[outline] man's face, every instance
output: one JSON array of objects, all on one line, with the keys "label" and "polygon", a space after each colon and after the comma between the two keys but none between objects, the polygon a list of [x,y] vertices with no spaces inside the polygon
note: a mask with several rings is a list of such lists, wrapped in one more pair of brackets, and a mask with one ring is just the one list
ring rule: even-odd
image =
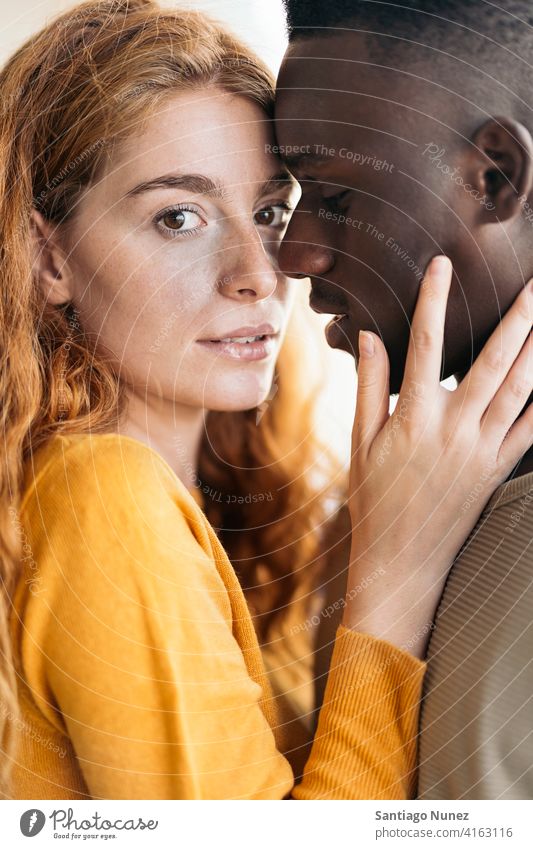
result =
[{"label": "man's face", "polygon": [[[471,154],[470,135],[464,132],[465,106],[458,91],[439,83],[438,72],[429,67],[426,75],[385,68],[384,59],[374,60],[361,35],[351,33],[295,41],[288,50],[278,80],[275,133],[283,156],[302,186],[303,194],[286,233],[279,260],[284,273],[308,275],[312,281],[311,306],[318,311],[344,316],[327,327],[328,343],[356,354],[359,329],[368,329],[381,334],[391,360],[391,392],[399,392],[409,338],[410,324],[425,267],[433,255],[444,252],[453,260],[455,276],[449,300],[444,365],[445,376],[466,370],[518,290],[511,282],[521,273],[516,256],[507,244],[511,234],[496,224],[486,225],[488,199],[472,188],[478,166]],[[469,105],[465,114],[473,132],[484,116]]]}]

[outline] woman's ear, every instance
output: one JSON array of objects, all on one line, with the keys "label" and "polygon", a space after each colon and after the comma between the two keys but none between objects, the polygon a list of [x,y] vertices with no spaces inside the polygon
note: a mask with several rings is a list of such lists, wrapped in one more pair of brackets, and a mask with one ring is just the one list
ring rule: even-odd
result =
[{"label": "woman's ear", "polygon": [[472,139],[473,177],[470,181],[485,200],[481,208],[485,221],[506,221],[519,216],[533,184],[533,140],[528,130],[519,122],[507,117],[495,117],[488,120],[477,129]]},{"label": "woman's ear", "polygon": [[38,210],[32,209],[31,217],[32,231],[33,264],[32,269],[47,303],[54,305],[62,305],[72,300],[72,276],[67,265],[65,254],[58,242],[56,228],[46,220]]}]

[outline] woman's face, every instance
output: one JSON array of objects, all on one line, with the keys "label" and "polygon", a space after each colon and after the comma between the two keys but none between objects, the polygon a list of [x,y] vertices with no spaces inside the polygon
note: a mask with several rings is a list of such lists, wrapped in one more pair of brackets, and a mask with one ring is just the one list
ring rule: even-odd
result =
[{"label": "woman's face", "polygon": [[297,187],[268,147],[274,143],[271,127],[259,105],[210,86],[171,96],[143,126],[140,133],[115,147],[98,182],[85,191],[62,237],[73,286],[73,298],[82,327],[94,337],[95,344],[112,352],[117,369],[136,394],[149,392],[180,404],[214,410],[245,410],[260,404],[270,391],[274,368],[287,323],[296,283],[278,272],[277,259],[279,245],[298,194]]}]

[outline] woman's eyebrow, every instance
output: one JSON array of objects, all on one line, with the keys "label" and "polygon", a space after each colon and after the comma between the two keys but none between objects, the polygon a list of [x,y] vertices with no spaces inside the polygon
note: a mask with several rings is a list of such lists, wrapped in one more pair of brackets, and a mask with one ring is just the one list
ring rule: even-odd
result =
[{"label": "woman's eyebrow", "polygon": [[122,200],[139,195],[148,191],[160,189],[174,189],[179,188],[184,189],[198,195],[204,195],[221,199],[226,199],[226,193],[221,183],[217,182],[206,176],[197,174],[182,174],[177,173],[162,175],[141,183],[129,190],[121,199]]}]

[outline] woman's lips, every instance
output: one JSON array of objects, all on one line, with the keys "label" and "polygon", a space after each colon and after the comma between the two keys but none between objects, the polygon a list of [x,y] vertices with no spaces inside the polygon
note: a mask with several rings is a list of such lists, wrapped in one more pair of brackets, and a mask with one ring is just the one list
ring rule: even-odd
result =
[{"label": "woman's lips", "polygon": [[233,360],[248,361],[256,361],[268,358],[276,351],[278,334],[271,325],[261,325],[255,328],[251,327],[240,328],[232,331],[220,338],[201,340],[197,343],[210,350],[218,356],[223,356]]}]

